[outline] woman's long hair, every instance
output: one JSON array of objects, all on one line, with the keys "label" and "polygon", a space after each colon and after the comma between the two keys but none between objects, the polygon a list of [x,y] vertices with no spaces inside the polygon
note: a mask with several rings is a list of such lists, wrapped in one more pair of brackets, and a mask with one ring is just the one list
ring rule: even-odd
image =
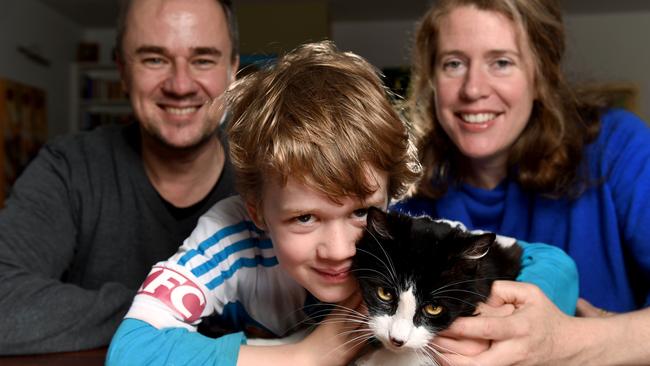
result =
[{"label": "woman's long hair", "polygon": [[605,105],[604,99],[591,95],[580,95],[569,86],[561,69],[561,63],[565,48],[565,34],[559,2],[554,0],[437,0],[434,5],[421,19],[415,41],[410,91],[407,103],[413,125],[424,173],[417,194],[437,199],[445,193],[450,183],[459,182],[464,178],[463,173],[458,167],[461,154],[440,126],[436,112],[434,82],[440,20],[455,8],[463,6],[472,6],[482,10],[498,12],[512,20],[518,27],[520,38],[526,37],[534,59],[535,86],[537,95],[527,126],[511,147],[508,157],[507,167],[510,178],[516,180],[524,189],[552,197],[577,196],[584,189],[587,182],[586,164],[582,164],[585,145],[594,140],[600,129],[600,112]]}]

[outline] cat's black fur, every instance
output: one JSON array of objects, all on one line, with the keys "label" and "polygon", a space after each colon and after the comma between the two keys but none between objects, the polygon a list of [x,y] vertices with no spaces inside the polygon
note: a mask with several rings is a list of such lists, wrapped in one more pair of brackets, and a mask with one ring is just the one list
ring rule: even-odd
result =
[{"label": "cat's black fur", "polygon": [[[507,248],[497,244],[495,233],[473,234],[443,222],[437,222],[426,216],[416,218],[396,213],[387,213],[372,207],[368,213],[368,224],[363,235],[357,244],[357,253],[354,258],[352,269],[358,279],[371,318],[380,315],[392,315],[396,310],[400,292],[407,290],[410,285],[415,284],[415,296],[420,310],[429,304],[442,307],[443,311],[438,315],[432,316],[423,311],[417,311],[413,319],[414,326],[424,326],[433,333],[446,329],[458,316],[469,316],[475,313],[477,303],[487,300],[493,281],[499,279],[514,280],[520,271],[521,248],[516,243]],[[392,301],[381,300],[377,293],[378,286],[392,292]]]}]

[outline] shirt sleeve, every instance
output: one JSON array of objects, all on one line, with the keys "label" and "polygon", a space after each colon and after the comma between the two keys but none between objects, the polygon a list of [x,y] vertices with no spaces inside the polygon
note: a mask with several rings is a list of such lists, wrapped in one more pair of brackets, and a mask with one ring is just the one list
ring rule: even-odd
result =
[{"label": "shirt sleeve", "polygon": [[516,281],[536,284],[555,305],[567,314],[574,315],[579,292],[579,282],[577,268],[575,263],[568,254],[556,247],[541,243],[529,243],[519,240],[516,242],[522,247],[523,251],[521,261],[522,268]]},{"label": "shirt sleeve", "polygon": [[158,329],[141,320],[127,318],[121,324],[114,336],[107,354],[106,366],[119,365],[203,365],[236,366],[240,346],[245,343],[246,339],[242,333],[234,333],[215,339],[209,338],[183,328],[172,328]]},{"label": "shirt sleeve", "polygon": [[89,290],[60,280],[70,266],[77,250],[77,226],[78,212],[71,175],[75,168],[67,156],[53,145],[46,145],[15,183],[5,207],[0,213],[0,296],[0,330],[0,351],[1,355],[70,351],[92,348],[106,345],[126,312],[134,294],[133,290],[117,282],[103,283],[100,288]]},{"label": "shirt sleeve", "polygon": [[647,124],[635,115],[624,110],[616,109],[610,111],[603,116],[603,123],[600,142],[593,147],[600,149],[602,159],[595,162],[602,165],[591,167],[596,170],[600,169],[600,175],[607,177],[607,188],[611,190],[611,194],[617,217],[608,217],[607,220],[618,223],[627,256],[626,270],[638,284],[636,287],[640,301],[639,306],[650,306],[650,266],[650,211],[649,207],[650,197],[650,129]]},{"label": "shirt sleeve", "polygon": [[[214,278],[223,278],[236,256],[231,253],[233,246],[238,247],[253,235],[243,218],[237,198],[233,197],[219,202],[200,218],[196,228],[174,255],[167,260],[154,265],[135,297],[125,319],[111,342],[107,365],[133,364],[216,365],[236,365],[240,344],[246,340],[241,332],[213,340],[198,333],[196,329],[202,318],[221,313],[225,304],[239,300],[236,288],[237,280],[227,281],[217,281],[219,285],[214,285]],[[223,263],[225,267],[219,267],[218,263]]]}]

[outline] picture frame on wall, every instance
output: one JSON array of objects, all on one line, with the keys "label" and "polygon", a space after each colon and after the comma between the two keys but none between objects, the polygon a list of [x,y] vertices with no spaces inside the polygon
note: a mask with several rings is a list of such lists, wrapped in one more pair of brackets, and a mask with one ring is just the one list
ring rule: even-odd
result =
[{"label": "picture frame on wall", "polygon": [[0,79],[0,207],[4,206],[4,202],[10,193],[12,185],[24,169],[37,153],[47,138],[46,93],[40,89],[7,79]]}]

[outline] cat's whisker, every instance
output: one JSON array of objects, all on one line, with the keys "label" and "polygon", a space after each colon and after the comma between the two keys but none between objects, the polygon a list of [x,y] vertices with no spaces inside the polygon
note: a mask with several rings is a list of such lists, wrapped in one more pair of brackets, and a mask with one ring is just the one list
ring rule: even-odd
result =
[{"label": "cat's whisker", "polygon": [[[353,273],[358,272],[362,272],[364,273],[369,272],[369,274],[375,273],[379,275],[382,280],[381,282],[385,283],[386,284],[390,287],[394,287],[395,283],[387,276],[382,272],[372,269],[360,268],[350,271]],[[378,278],[368,275],[366,276],[357,276],[357,279],[366,279],[375,280],[375,282]]]},{"label": "cat's whisker", "polygon": [[[434,342],[433,343],[434,348],[430,345],[424,346],[428,349],[435,353],[439,357],[444,359],[447,363],[451,365],[452,364],[449,358],[444,355],[440,350],[445,351],[443,352],[451,353],[458,356],[466,358],[468,358],[468,357],[450,349],[442,346]],[[480,366],[477,362],[473,361],[471,362],[476,366]],[[437,347],[438,349],[435,348]]]},{"label": "cat's whisker", "polygon": [[373,338],[372,333],[364,334],[355,337],[332,349],[323,356],[326,357],[344,347],[349,347],[345,351],[346,353],[355,348],[360,346],[364,343],[366,343]]},{"label": "cat's whisker", "polygon": [[432,291],[431,294],[434,294],[439,291],[452,286],[466,283],[477,282],[487,280],[506,280],[510,278],[499,276],[495,277],[481,277],[469,279],[461,281],[452,282],[442,286]]},{"label": "cat's whisker", "polygon": [[426,346],[420,350],[416,350],[416,356],[417,354],[419,360],[423,359],[427,361],[427,363],[435,366],[440,366],[440,365],[435,358],[435,356],[428,352]]},{"label": "cat's whisker", "polygon": [[467,293],[475,295],[484,299],[487,299],[488,296],[485,295],[474,291],[462,289],[447,289],[447,290],[436,292],[438,293],[432,294],[430,295],[435,297],[440,294],[454,292],[460,292]]},{"label": "cat's whisker", "polygon": [[396,270],[391,258],[381,243],[381,241],[370,231],[366,227],[364,230],[370,234],[378,245],[387,261],[388,261],[389,266],[388,266],[381,260],[375,256],[380,262],[384,263],[384,266],[386,266],[393,279],[394,283],[397,284],[397,275]]},{"label": "cat's whisker", "polygon": [[361,320],[345,319],[341,318],[343,319],[328,319],[323,321],[317,324],[349,324],[351,327],[353,324],[363,326],[363,328],[366,328],[368,324],[368,320]]},{"label": "cat's whisker", "polygon": [[354,314],[366,317],[366,315],[354,309],[349,308],[341,305],[335,304],[330,304],[331,308],[332,306],[333,311],[341,313],[350,314]]},{"label": "cat's whisker", "polygon": [[[374,258],[381,263],[383,267],[387,269],[390,278],[388,278],[389,282],[397,286],[397,275],[393,264],[390,258],[385,250],[381,244],[378,241],[377,243],[379,247],[388,261],[388,264],[373,253],[364,249],[357,247],[357,250],[368,254]],[[368,232],[375,240],[377,240],[372,233]],[[382,273],[382,275],[386,275]]]},{"label": "cat's whisker", "polygon": [[435,296],[434,299],[437,298],[443,298],[456,300],[460,302],[464,303],[474,308],[475,304],[459,298],[451,296]]},{"label": "cat's whisker", "polygon": [[[430,356],[433,360],[433,361],[436,365],[440,365],[440,364],[436,358],[437,357],[445,361],[447,364],[452,365],[450,359],[437,349],[436,348],[429,345],[428,345],[424,347],[426,350],[430,351]],[[439,347],[444,351],[458,355],[460,354],[458,353],[450,350],[443,347]],[[434,343],[434,345],[439,346]]]}]

